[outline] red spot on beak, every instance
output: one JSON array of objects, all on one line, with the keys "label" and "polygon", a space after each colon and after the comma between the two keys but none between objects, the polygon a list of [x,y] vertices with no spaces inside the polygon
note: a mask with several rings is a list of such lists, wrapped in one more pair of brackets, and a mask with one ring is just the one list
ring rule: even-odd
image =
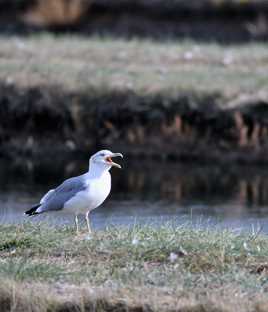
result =
[{"label": "red spot on beak", "polygon": [[111,157],[106,157],[106,161],[110,163],[112,163],[112,161]]}]

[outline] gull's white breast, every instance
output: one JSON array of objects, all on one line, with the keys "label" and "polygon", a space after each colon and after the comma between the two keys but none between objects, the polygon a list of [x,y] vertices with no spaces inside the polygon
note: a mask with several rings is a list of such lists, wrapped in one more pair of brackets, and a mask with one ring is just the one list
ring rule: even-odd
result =
[{"label": "gull's white breast", "polygon": [[73,212],[77,214],[78,213],[84,213],[92,210],[96,208],[103,203],[109,194],[111,189],[111,177],[109,172],[105,172],[101,177],[97,178],[91,178],[86,179],[87,188],[84,190],[79,192],[64,204],[64,210],[68,210]]}]

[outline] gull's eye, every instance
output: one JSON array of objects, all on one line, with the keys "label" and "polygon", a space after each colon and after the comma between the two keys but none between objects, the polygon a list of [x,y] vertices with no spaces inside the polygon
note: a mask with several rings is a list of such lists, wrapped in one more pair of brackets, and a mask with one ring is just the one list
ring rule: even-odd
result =
[{"label": "gull's eye", "polygon": [[103,157],[106,155],[104,153],[100,153],[100,156]]}]

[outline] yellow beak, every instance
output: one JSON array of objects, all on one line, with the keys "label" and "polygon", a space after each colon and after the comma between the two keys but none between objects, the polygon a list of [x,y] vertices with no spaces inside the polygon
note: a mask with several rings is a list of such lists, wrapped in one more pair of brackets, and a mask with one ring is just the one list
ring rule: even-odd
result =
[{"label": "yellow beak", "polygon": [[119,157],[123,158],[123,155],[120,153],[113,153],[113,154],[105,158],[106,162],[107,162],[111,165],[120,169],[122,168],[120,165],[114,162],[113,162],[112,158],[115,157]]}]

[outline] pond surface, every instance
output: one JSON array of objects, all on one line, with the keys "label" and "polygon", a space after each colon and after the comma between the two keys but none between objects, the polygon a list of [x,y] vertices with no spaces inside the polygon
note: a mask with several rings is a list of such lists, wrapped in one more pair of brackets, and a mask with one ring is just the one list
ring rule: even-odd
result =
[{"label": "pond surface", "polygon": [[[112,191],[109,197],[103,205],[92,212],[92,223],[94,228],[103,228],[110,225],[132,225],[137,223],[158,225],[168,222],[179,224],[190,224],[195,226],[206,227],[214,226],[226,228],[253,230],[261,230],[268,234],[268,167],[227,166],[197,165],[146,161],[139,163],[131,159],[124,162],[124,170],[112,169]],[[19,223],[30,219],[22,215],[24,211],[40,200],[43,194],[67,178],[87,171],[87,160],[70,162],[64,161],[36,165],[28,161],[17,163],[0,162],[0,223]],[[73,224],[73,216],[62,213],[49,214],[31,218],[32,222],[44,221],[62,224]]]}]

